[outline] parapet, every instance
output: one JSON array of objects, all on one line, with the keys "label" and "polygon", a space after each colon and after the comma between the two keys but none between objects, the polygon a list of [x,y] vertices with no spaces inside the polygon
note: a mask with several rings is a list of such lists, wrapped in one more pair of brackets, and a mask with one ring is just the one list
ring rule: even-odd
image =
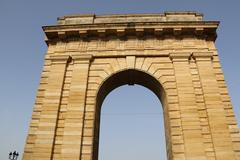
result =
[{"label": "parapet", "polygon": [[69,15],[61,17],[58,18],[58,24],[60,25],[81,24],[91,24],[110,23],[128,23],[133,22],[137,23],[144,22],[167,22],[180,21],[178,22],[185,21],[202,21],[203,19],[203,14],[202,14],[195,12],[164,12],[166,13],[152,14],[123,14],[103,15],[88,14],[78,15],[80,14],[73,15]]}]

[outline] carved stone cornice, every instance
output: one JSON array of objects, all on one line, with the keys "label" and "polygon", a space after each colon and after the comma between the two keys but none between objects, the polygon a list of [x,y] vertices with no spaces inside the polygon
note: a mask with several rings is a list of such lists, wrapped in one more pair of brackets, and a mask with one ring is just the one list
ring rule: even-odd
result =
[{"label": "carved stone cornice", "polygon": [[67,16],[59,18],[59,24],[52,26],[44,26],[43,29],[45,33],[47,38],[46,42],[55,42],[60,40],[62,41],[67,40],[73,38],[85,39],[86,38],[102,38],[114,36],[120,38],[125,38],[129,36],[136,36],[136,38],[142,38],[149,35],[158,37],[171,36],[181,37],[192,35],[192,36],[201,37],[215,41],[216,37],[216,30],[219,24],[219,21],[202,21],[202,15],[194,12],[168,12],[164,14],[151,14],[129,15],[110,15],[106,16],[86,15],[79,15]]},{"label": "carved stone cornice", "polygon": [[183,36],[188,35],[186,36],[192,35],[198,37],[203,37],[214,41],[216,38],[216,30],[218,26],[218,22],[206,22],[202,23],[198,22],[189,24],[189,22],[185,22],[185,25],[183,22],[174,24],[175,23],[168,24],[164,23],[160,24],[153,24],[149,25],[148,23],[144,24],[135,24],[134,27],[128,27],[127,24],[117,24],[113,26],[109,25],[105,25],[104,28],[100,25],[101,26],[96,26],[92,25],[92,26],[71,25],[65,26],[67,25],[61,26],[50,26],[42,27],[46,35],[46,42],[52,41],[65,40],[73,38],[79,38],[81,39],[94,37],[95,38],[100,38],[114,35],[120,38],[130,35],[130,36],[143,37],[146,35],[150,35],[158,37],[161,36]]}]

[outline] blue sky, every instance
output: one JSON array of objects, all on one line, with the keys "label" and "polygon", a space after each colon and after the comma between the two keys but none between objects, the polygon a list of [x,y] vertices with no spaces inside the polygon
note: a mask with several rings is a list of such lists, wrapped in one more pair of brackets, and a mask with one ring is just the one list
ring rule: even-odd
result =
[{"label": "blue sky", "polygon": [[162,160],[166,159],[165,143],[165,139],[162,107],[160,102],[157,96],[153,92],[146,88],[141,86],[137,85],[132,86],[124,85],[112,91],[106,98],[102,106],[101,114],[101,118],[99,154],[99,160],[144,160],[148,159],[155,160]]},{"label": "blue sky", "polygon": [[[88,1],[80,0],[71,1],[63,0],[43,0],[39,1],[27,0],[0,0],[0,53],[1,57],[0,68],[0,147],[0,159],[7,159],[8,152],[16,149],[22,154],[23,149],[30,119],[41,72],[43,64],[43,58],[47,48],[41,26],[56,24],[57,17],[69,14],[89,13],[102,14],[125,13],[160,13],[166,11],[177,11],[184,10],[197,11],[205,14],[205,20],[217,20],[222,21],[218,30],[218,38],[216,42],[229,91],[238,121],[240,121],[240,65],[239,61],[240,57],[239,51],[240,23],[239,17],[240,13],[239,7],[240,1],[236,0],[227,1],[211,0],[210,1],[196,0],[192,1],[188,0],[117,0],[92,0]],[[110,116],[106,113],[139,113],[140,111],[134,107],[130,107],[135,101],[124,100],[130,104],[123,104],[128,107],[120,107],[122,103],[125,93],[129,93],[136,94],[138,100],[145,97],[149,104],[138,102],[141,104],[156,106],[149,110],[141,110],[141,113],[153,113],[162,111],[156,109],[160,104],[153,104],[154,95],[143,87],[125,87],[125,86],[111,92],[108,96],[116,98],[107,98],[104,103],[103,110],[106,114],[102,119],[102,127],[110,125],[109,121],[114,122],[120,126],[124,123],[118,119],[120,116]],[[141,122],[145,121],[144,126],[148,122],[152,124],[155,123],[151,118],[138,117],[134,116],[125,116],[132,122],[123,130],[128,130],[134,122],[136,127],[138,122],[134,118],[141,118]],[[123,144],[132,146],[139,154],[141,149],[137,143],[132,144],[127,141]],[[104,140],[104,134],[108,134],[112,133],[113,137],[117,128],[112,128],[111,132],[103,132],[101,140]],[[100,146],[101,154],[104,158],[114,156],[104,154],[104,147]],[[160,135],[161,131],[158,127],[152,130]],[[113,147],[113,143],[106,140],[105,145]],[[129,130],[129,135],[133,134],[133,130]],[[141,138],[141,135],[132,137]],[[152,140],[149,132],[148,137]],[[159,147],[152,147],[153,150]],[[155,159],[159,159],[157,154]]]}]

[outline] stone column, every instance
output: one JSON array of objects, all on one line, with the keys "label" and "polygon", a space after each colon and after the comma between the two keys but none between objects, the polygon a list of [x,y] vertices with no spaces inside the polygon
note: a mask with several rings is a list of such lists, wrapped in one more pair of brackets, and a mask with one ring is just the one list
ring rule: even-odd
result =
[{"label": "stone column", "polygon": [[212,64],[212,60],[213,56],[212,52],[197,52],[193,53],[193,55],[194,59],[195,58],[200,78],[201,85],[203,90],[204,99],[208,117],[209,125],[214,147],[216,159],[221,160],[231,160],[235,159],[233,149],[232,142],[228,126],[224,109],[224,105],[221,99],[220,90],[219,90],[217,82],[216,77]]},{"label": "stone column", "polygon": [[61,158],[65,159],[63,160],[81,159],[81,153],[83,137],[83,124],[85,108],[86,98],[87,84],[89,71],[90,61],[92,57],[91,55],[72,55],[73,64],[73,68],[70,88],[69,92],[69,96],[66,114],[64,125],[63,133],[62,150]]},{"label": "stone column", "polygon": [[181,119],[184,144],[184,147],[185,159],[191,159],[206,160],[206,157],[203,144],[203,138],[201,132],[201,128],[199,116],[196,101],[190,68],[189,60],[191,53],[172,53],[171,52],[170,57],[172,60],[175,72],[176,81],[178,98],[180,111],[180,115]]},{"label": "stone column", "polygon": [[51,63],[50,68],[50,72],[48,78],[48,82],[44,96],[43,106],[42,107],[38,124],[38,128],[36,132],[36,140],[33,149],[33,159],[36,160],[48,160],[52,159],[53,152],[53,148],[55,141],[56,128],[57,124],[59,109],[62,93],[62,89],[64,81],[67,64],[68,60],[69,60],[69,56],[63,55],[59,55],[57,56],[50,56]]}]

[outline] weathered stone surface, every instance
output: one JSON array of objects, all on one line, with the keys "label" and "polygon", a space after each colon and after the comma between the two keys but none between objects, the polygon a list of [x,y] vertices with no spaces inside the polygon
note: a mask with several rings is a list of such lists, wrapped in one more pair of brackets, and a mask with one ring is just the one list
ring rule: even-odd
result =
[{"label": "weathered stone surface", "polygon": [[219,61],[218,54],[214,44],[218,22],[214,21],[203,21],[203,15],[193,12],[167,12],[163,14],[106,15],[102,16],[92,15],[77,15],[65,16],[58,19],[58,25],[43,27],[47,39],[48,49],[45,58],[45,62],[33,112],[23,158],[25,160],[71,160],[75,159],[86,160],[97,160],[98,150],[99,124],[101,105],[106,95],[113,89],[124,84],[138,84],[146,86],[158,96],[163,105],[167,151],[169,160],[229,160],[240,159],[240,131],[237,125]]}]

